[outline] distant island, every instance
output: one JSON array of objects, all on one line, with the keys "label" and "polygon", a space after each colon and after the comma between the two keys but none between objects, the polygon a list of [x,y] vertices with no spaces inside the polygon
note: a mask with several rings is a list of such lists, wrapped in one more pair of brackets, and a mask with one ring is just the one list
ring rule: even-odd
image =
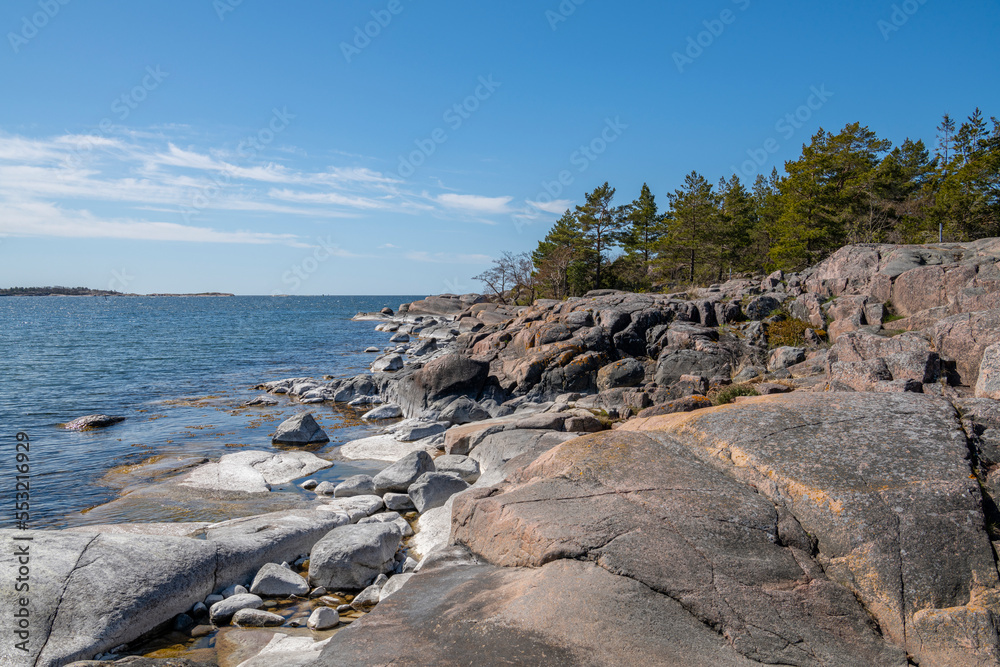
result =
[{"label": "distant island", "polygon": [[174,294],[158,293],[145,295],[125,293],[114,291],[93,289],[84,287],[66,287],[56,286],[54,287],[22,287],[0,288],[0,296],[142,296],[165,297],[232,297],[236,295],[229,293],[209,292],[182,294]]}]

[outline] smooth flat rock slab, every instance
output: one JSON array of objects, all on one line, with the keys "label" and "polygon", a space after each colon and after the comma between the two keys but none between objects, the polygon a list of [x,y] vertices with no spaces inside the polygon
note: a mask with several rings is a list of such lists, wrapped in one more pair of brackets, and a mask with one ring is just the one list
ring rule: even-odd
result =
[{"label": "smooth flat rock slab", "polygon": [[[49,667],[91,657],[132,640],[188,609],[215,589],[216,549],[203,541],[173,537],[6,530],[0,532],[0,564],[6,572],[16,572],[14,544],[28,544],[30,551],[30,584],[31,634],[28,654],[15,649],[11,634],[13,617],[8,612],[0,623],[6,639],[0,643],[0,664]],[[0,586],[0,608],[13,612],[19,594],[9,585]],[[32,542],[16,542],[13,537],[32,536]]]},{"label": "smooth flat rock slab", "polygon": [[284,484],[329,467],[333,464],[308,452],[283,452],[245,451],[224,456],[216,463],[209,463],[194,470],[180,481],[179,485],[215,492],[253,495],[270,492],[271,485]]},{"label": "smooth flat rock slab", "polygon": [[138,523],[116,524],[101,524],[68,528],[64,531],[109,534],[121,534],[144,535],[175,537],[193,537],[200,533],[211,524],[207,522],[191,522],[187,523]]},{"label": "smooth flat rock slab", "polygon": [[[290,561],[310,551],[313,545],[339,523],[333,517],[311,510],[296,510],[213,524],[203,529],[203,539],[132,533],[91,533],[72,531],[22,531],[0,530],[0,566],[13,573],[17,565],[14,544],[28,544],[30,553],[31,639],[27,656],[14,648],[14,641],[0,641],[0,665],[33,665],[51,667],[90,657],[134,640],[189,609],[215,591],[250,579],[264,563]],[[0,587],[0,609],[14,610],[21,593],[6,585]],[[13,616],[5,613],[0,620],[0,631],[11,637]],[[15,542],[14,537],[32,537],[31,542]]]},{"label": "smooth flat rock slab", "polygon": [[396,462],[412,452],[425,451],[427,444],[419,441],[409,442],[402,442],[389,435],[378,435],[352,441],[340,446],[338,450],[342,457],[352,460],[367,460]]},{"label": "smooth flat rock slab", "polygon": [[905,655],[879,637],[867,614],[849,590],[828,580],[809,554],[806,534],[758,493],[704,464],[687,447],[663,437],[660,443],[642,434],[618,431],[579,437],[553,449],[516,474],[516,481],[497,488],[475,488],[454,498],[452,539],[493,564],[509,567],[538,567],[559,559],[590,560],[617,575],[623,575],[679,602],[688,613],[717,630],[746,658],[762,662],[803,665],[904,665]]},{"label": "smooth flat rock slab", "polygon": [[687,414],[632,420],[618,432],[637,431],[663,442],[681,442],[700,459],[733,479],[752,486],[777,506],[786,509],[817,542],[819,561],[830,578],[854,592],[878,621],[887,638],[904,647],[924,664],[972,665],[991,664],[1000,654],[992,619],[1000,615],[998,575],[982,509],[982,493],[969,463],[969,444],[955,408],[947,401],[916,394],[797,393],[746,399],[736,404]]},{"label": "smooth flat rock slab", "polygon": [[588,667],[655,665],[683,665],[687,667],[748,667],[759,664],[740,656],[721,637],[691,616],[675,601],[625,577],[616,576],[591,563],[559,561],[534,570],[499,568],[487,565],[439,568],[421,571],[368,615],[333,636],[315,664],[319,667],[345,667],[349,665],[532,665]]}]

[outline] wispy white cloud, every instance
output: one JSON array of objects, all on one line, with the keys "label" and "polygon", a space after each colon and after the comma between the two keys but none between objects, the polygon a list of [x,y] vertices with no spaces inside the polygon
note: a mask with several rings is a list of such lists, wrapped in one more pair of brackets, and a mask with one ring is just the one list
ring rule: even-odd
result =
[{"label": "wispy white cloud", "polygon": [[303,192],[286,189],[279,190],[273,189],[268,193],[271,198],[285,201],[301,203],[343,206],[361,209],[382,209],[393,208],[390,202],[373,200],[368,198],[351,196],[330,192]]},{"label": "wispy white cloud", "polygon": [[493,258],[487,255],[475,254],[431,253],[426,251],[410,251],[403,254],[406,258],[412,261],[430,263],[455,264],[482,264],[491,262]]},{"label": "wispy white cloud", "polygon": [[34,202],[27,202],[8,208],[0,219],[0,234],[15,236],[122,239],[153,241],[171,241],[207,243],[272,244],[276,243],[306,248],[312,246],[301,241],[296,235],[253,232],[244,230],[229,232],[204,227],[188,226],[172,223],[130,219],[102,219],[85,210],[67,210],[51,204]]},{"label": "wispy white cloud", "polygon": [[446,207],[480,215],[502,215],[511,213],[509,205],[514,197],[489,197],[477,195],[449,194],[437,195],[436,201]]},{"label": "wispy white cloud", "polygon": [[[443,185],[433,193],[411,191],[395,177],[363,166],[326,165],[314,170],[295,168],[289,155],[299,155],[293,147],[285,147],[271,156],[283,162],[263,162],[239,155],[230,148],[196,146],[191,142],[204,141],[188,126],[164,126],[142,130],[117,129],[107,134],[68,134],[40,139],[0,133],[0,210],[4,211],[0,232],[11,235],[82,238],[120,238],[222,243],[304,243],[297,235],[263,230],[224,231],[238,213],[243,225],[280,225],[288,215],[317,219],[360,218],[381,212],[493,223],[490,217],[510,214],[512,198],[453,193]],[[490,260],[483,255],[415,254],[415,261],[476,263]]]},{"label": "wispy white cloud", "polygon": [[525,202],[530,206],[543,212],[557,215],[561,215],[568,209],[572,208],[573,204],[573,200],[554,200],[549,202],[531,201],[529,200]]}]

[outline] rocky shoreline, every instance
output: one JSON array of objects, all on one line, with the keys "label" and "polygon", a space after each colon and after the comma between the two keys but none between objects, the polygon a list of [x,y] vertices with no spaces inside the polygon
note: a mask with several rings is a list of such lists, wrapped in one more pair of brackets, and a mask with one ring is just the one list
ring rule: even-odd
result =
[{"label": "rocky shoreline", "polygon": [[[555,665],[1000,665],[1000,580],[995,543],[1000,534],[1000,239],[965,244],[849,246],[802,274],[738,280],[673,295],[594,292],[582,297],[518,307],[494,304],[476,295],[442,295],[359,317],[394,335],[389,349],[374,349],[370,374],[338,379],[295,378],[264,382],[252,404],[266,408],[280,394],[303,404],[342,403],[362,412],[380,433],[338,447],[343,460],[379,461],[380,472],[351,477],[336,485],[307,478],[332,463],[307,451],[329,440],[307,411],[279,426],[274,438],[280,452],[240,452],[192,468],[169,484],[231,502],[267,497],[273,486],[295,482],[316,496],[302,506],[221,523],[107,525],[62,531],[32,531],[32,639],[27,657],[8,642],[0,646],[4,665],[112,665],[127,650],[171,630],[191,638],[221,629],[213,663],[230,667],[272,665],[548,664]],[[118,660],[118,664],[195,665],[200,655],[182,657]],[[16,593],[3,588],[3,608],[15,609]],[[9,572],[16,564],[10,548],[0,558]],[[2,531],[7,544],[20,532]]]}]

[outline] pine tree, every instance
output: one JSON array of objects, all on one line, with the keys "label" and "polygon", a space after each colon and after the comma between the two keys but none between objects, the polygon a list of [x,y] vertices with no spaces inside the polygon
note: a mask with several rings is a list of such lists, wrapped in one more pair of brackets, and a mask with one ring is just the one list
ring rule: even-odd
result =
[{"label": "pine tree", "polygon": [[861,243],[875,241],[883,230],[884,214],[876,210],[881,194],[876,169],[880,162],[880,155],[891,148],[891,142],[878,139],[874,132],[854,122],[835,135],[820,129],[808,146],[804,146],[802,156],[799,160],[786,163],[787,178],[781,182],[783,210],[777,226],[778,237],[772,250],[772,258],[780,265],[798,269],[814,263],[845,243]]},{"label": "pine tree", "polygon": [[583,240],[586,258],[592,262],[593,272],[593,289],[602,289],[604,277],[602,271],[606,262],[608,250],[620,243],[624,217],[624,209],[612,207],[611,203],[616,191],[606,183],[586,195],[586,204],[576,207],[576,215]]},{"label": "pine tree", "polygon": [[692,172],[685,177],[684,186],[670,194],[671,218],[669,233],[661,245],[665,258],[677,260],[683,260],[687,266],[687,277],[690,282],[695,282],[699,262],[703,262],[717,252],[715,240],[718,222],[717,196],[709,182],[697,172]]},{"label": "pine tree", "polygon": [[717,280],[721,281],[726,269],[741,271],[752,266],[746,251],[751,246],[754,231],[757,225],[757,213],[752,196],[743,185],[735,173],[729,180],[721,179],[718,187],[720,212],[719,210],[717,241],[718,247]]},{"label": "pine tree", "polygon": [[931,161],[929,152],[921,140],[915,142],[907,138],[902,145],[894,149],[882,160],[877,170],[877,178],[881,200],[881,209],[887,217],[887,228],[881,240],[899,243],[924,242],[931,240],[927,235],[926,197],[925,193],[936,167],[936,159]]},{"label": "pine tree", "polygon": [[932,202],[928,209],[928,221],[940,228],[947,239],[963,241],[1000,234],[1000,141],[996,122],[991,133],[988,128],[978,107],[954,135],[954,154],[949,162],[940,166],[928,188]]},{"label": "pine tree", "polygon": [[941,124],[937,127],[938,133],[938,146],[936,150],[937,155],[945,166],[949,165],[951,158],[951,153],[955,132],[955,122],[948,113],[944,113]]},{"label": "pine tree", "polygon": [[630,259],[640,263],[640,272],[643,284],[648,281],[649,270],[658,245],[665,234],[665,216],[659,213],[657,203],[647,184],[644,183],[638,198],[625,208],[625,217],[629,227],[622,237],[623,247]]}]

